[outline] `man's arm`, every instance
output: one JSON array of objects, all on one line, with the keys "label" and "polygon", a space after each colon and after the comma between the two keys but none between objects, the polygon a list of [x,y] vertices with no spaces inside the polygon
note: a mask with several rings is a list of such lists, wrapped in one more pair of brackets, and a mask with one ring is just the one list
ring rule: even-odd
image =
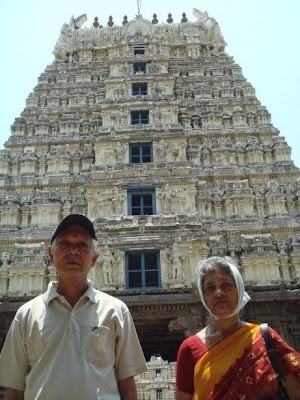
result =
[{"label": "man's arm", "polygon": [[4,400],[24,400],[24,391],[22,391],[14,389],[7,388],[5,391],[4,396]]},{"label": "man's arm", "polygon": [[121,400],[138,400],[137,393],[137,391],[135,381],[133,375],[132,377],[126,378],[119,381],[118,380],[118,385],[121,398]]}]

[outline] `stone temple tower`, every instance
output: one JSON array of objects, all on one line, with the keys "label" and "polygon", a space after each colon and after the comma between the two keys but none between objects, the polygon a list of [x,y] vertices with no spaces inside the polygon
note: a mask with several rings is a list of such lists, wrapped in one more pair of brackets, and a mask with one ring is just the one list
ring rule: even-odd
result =
[{"label": "stone temple tower", "polygon": [[299,310],[300,288],[300,173],[291,160],[291,151],[284,138],[272,124],[270,114],[256,97],[254,88],[243,75],[241,68],[225,50],[226,44],[216,19],[195,9],[193,23],[184,14],[181,21],[173,21],[171,14],[164,23],[158,22],[156,14],[151,21],[138,15],[132,21],[126,18],[118,26],[110,16],[107,26],[102,27],[96,17],[91,27],[84,28],[85,14],[63,26],[53,52],[53,61],[40,76],[37,85],[27,99],[25,110],[14,120],[10,137],[0,155],[0,346],[16,309],[27,300],[45,290],[48,282],[55,279],[55,270],[49,263],[45,252],[53,229],[60,220],[70,213],[82,213],[94,221],[99,241],[100,258],[90,277],[96,287],[122,299],[130,307],[147,360],[158,354],[165,360],[174,361],[180,341],[205,325],[207,314],[200,302],[195,283],[194,269],[198,261],[212,255],[230,256],[241,271],[252,300],[245,308],[245,319],[255,322],[267,322],[280,332],[291,345],[300,349],[300,319]]}]

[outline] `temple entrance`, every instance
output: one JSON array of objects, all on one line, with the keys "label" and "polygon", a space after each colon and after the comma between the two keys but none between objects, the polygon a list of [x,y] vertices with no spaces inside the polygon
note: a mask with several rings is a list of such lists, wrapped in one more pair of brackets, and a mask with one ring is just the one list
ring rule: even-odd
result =
[{"label": "temple entrance", "polygon": [[135,324],[140,341],[145,355],[146,361],[150,360],[151,356],[156,355],[160,355],[162,359],[171,362],[176,361],[177,353],[179,346],[185,337],[184,330],[178,330],[171,332],[169,330],[169,324],[172,320],[172,318],[160,318],[150,320],[145,318],[146,319],[135,320]]}]

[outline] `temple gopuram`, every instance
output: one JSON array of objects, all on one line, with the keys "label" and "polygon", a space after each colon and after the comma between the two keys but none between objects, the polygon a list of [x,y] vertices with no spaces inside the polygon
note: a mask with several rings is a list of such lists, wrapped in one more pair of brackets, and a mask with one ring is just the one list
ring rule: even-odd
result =
[{"label": "temple gopuram", "polygon": [[240,270],[251,300],[245,308],[243,319],[256,323],[267,322],[283,336],[290,345],[300,350],[300,172],[291,159],[291,150],[284,137],[272,123],[270,113],[256,96],[255,89],[243,74],[242,68],[226,50],[226,44],[217,21],[207,13],[194,9],[191,17],[183,12],[181,21],[174,21],[170,13],[162,22],[156,13],[149,20],[140,14],[130,20],[126,15],[118,25],[111,15],[104,24],[96,17],[91,23],[84,14],[63,25],[53,51],[53,60],[38,77],[38,82],[27,98],[25,108],[12,124],[10,136],[0,154],[0,348],[3,343],[13,316],[20,305],[46,290],[49,281],[56,279],[56,271],[49,262],[46,251],[53,230],[60,220],[72,212],[86,215],[94,222],[99,244],[100,256],[90,276],[95,287],[121,299],[129,306],[150,368],[138,381],[140,400],[174,399],[174,373],[177,350],[183,339],[201,329],[207,322],[208,314],[200,302],[194,271],[198,262],[212,255],[229,256]]}]

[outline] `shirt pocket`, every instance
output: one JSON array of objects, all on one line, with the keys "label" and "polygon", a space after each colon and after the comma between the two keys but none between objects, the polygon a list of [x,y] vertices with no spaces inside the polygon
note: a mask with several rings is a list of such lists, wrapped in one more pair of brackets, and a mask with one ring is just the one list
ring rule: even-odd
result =
[{"label": "shirt pocket", "polygon": [[84,343],[83,352],[85,357],[89,363],[100,365],[102,366],[114,363],[114,352],[115,342],[113,331],[109,328],[105,326],[99,326],[88,333],[85,339]]}]

